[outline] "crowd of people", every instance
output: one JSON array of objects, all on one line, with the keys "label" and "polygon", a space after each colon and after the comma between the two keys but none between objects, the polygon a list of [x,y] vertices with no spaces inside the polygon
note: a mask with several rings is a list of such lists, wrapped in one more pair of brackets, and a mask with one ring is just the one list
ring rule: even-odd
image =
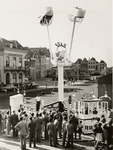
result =
[{"label": "crowd of people", "polygon": [[[51,147],[52,146],[56,147],[59,145],[58,140],[58,138],[62,138],[62,147],[73,148],[74,148],[73,143],[73,136],[76,140],[77,138],[77,129],[78,127],[79,138],[81,138],[82,130],[82,122],[79,123],[78,119],[75,115],[71,115],[69,120],[67,120],[67,112],[64,112],[62,113],[58,111],[44,110],[41,113],[37,112],[36,113],[30,112],[26,112],[23,108],[18,110],[18,112],[17,114],[14,110],[12,114],[11,115],[9,111],[7,111],[5,118],[2,118],[2,114],[1,116],[1,120],[4,119],[5,119],[5,124],[3,124],[1,125],[2,129],[2,133],[5,133],[8,137],[12,137],[16,138],[20,137],[20,141],[21,147],[22,150],[26,149],[26,139],[29,138],[29,147],[36,147],[36,144],[42,140],[42,136],[45,140],[48,140]],[[73,135],[74,133],[74,137]]]},{"label": "crowd of people", "polygon": [[107,122],[105,117],[103,114],[100,119],[98,116],[97,121],[94,125],[93,132],[94,130],[95,145],[95,149],[99,149],[98,148],[101,144],[101,147],[104,147],[104,145],[107,145],[107,150],[112,150],[113,148],[113,131],[112,120],[110,117],[108,122]]},{"label": "crowd of people", "polygon": [[[76,115],[74,114],[70,115],[69,119],[68,120],[67,113],[68,112],[63,112],[48,110],[44,110],[41,112],[26,112],[24,108],[20,108],[22,109],[19,109],[17,114],[14,110],[12,114],[10,114],[10,111],[7,111],[6,116],[1,113],[0,114],[0,126],[1,132],[6,134],[8,137],[12,137],[16,138],[20,137],[20,141],[21,149],[24,150],[26,149],[26,140],[28,137],[29,141],[29,147],[36,147],[37,144],[41,142],[42,138],[49,141],[49,145],[52,146],[56,147],[59,145],[58,140],[58,138],[62,139],[62,147],[69,148],[74,148],[73,143],[74,139],[77,140],[77,135],[78,133],[78,138],[81,139],[82,130],[83,128],[82,121],[78,119]],[[112,120],[111,118],[107,123],[104,115],[102,115],[101,118],[97,118],[97,122],[94,124],[93,133],[94,131],[95,149],[98,149],[99,144],[102,142],[106,144],[107,144],[107,146],[108,150],[110,150],[110,146],[113,144],[112,137],[113,128],[112,124]]]}]

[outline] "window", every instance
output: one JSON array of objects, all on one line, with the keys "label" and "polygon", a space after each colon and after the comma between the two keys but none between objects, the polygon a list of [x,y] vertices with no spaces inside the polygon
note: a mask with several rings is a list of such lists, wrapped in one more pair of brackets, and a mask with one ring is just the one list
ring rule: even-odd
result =
[{"label": "window", "polygon": [[13,83],[16,83],[17,79],[17,74],[15,73],[13,73]]},{"label": "window", "polygon": [[92,130],[92,126],[89,126],[89,130]]},{"label": "window", "polygon": [[85,103],[85,114],[88,114],[88,103]]},{"label": "window", "polygon": [[23,58],[19,57],[19,67],[22,67],[22,59]]},{"label": "window", "polygon": [[105,110],[107,113],[107,103],[105,103]]},{"label": "window", "polygon": [[19,82],[22,83],[23,75],[22,73],[19,73]]},{"label": "window", "polygon": [[88,130],[88,126],[85,126],[85,130]]},{"label": "window", "polygon": [[9,67],[9,63],[10,61],[9,56],[6,56],[6,67]]},{"label": "window", "polygon": [[92,109],[93,105],[92,107],[92,102],[90,102],[89,105],[89,114],[92,114]]},{"label": "window", "polygon": [[16,57],[13,57],[13,67],[17,66],[16,65]]},{"label": "window", "polygon": [[101,102],[99,102],[99,107],[101,110]]}]

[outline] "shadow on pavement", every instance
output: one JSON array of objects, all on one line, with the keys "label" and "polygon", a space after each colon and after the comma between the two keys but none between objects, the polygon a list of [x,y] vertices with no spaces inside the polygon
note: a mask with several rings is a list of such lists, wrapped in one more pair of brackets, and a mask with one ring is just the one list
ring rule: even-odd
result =
[{"label": "shadow on pavement", "polygon": [[[49,141],[47,141],[43,139],[42,138],[41,143],[37,143],[36,146],[36,148],[32,148],[34,147],[30,148],[29,145],[29,141],[27,138],[27,150],[36,150],[34,149],[43,150],[62,150],[66,149],[67,150],[71,150],[70,148],[66,148],[62,147],[62,140],[59,140],[59,145],[57,147],[53,147],[49,146]],[[10,148],[10,146],[14,146],[18,148],[20,148],[20,142],[19,138],[15,139],[16,138],[6,137],[1,137],[0,140],[0,142],[4,143],[9,146],[9,147],[5,148],[4,145],[0,145],[0,150],[11,150]],[[87,142],[79,141],[74,141],[74,149],[79,150],[94,150],[94,142],[92,141]],[[33,147],[33,144],[32,145]]]},{"label": "shadow on pavement", "polygon": [[7,141],[5,141],[3,142],[9,145],[17,146],[21,146],[20,145],[19,143],[15,143],[12,141],[7,142],[9,141]]}]

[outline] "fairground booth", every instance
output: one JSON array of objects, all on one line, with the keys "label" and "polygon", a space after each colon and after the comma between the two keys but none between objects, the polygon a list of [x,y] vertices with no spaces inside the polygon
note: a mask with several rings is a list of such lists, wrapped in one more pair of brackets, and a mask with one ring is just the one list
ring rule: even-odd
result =
[{"label": "fairground booth", "polygon": [[24,104],[24,99],[22,94],[15,94],[17,95],[10,96],[10,102],[11,114],[15,109],[16,114],[18,112],[18,108],[19,110]]},{"label": "fairground booth", "polygon": [[77,108],[76,106],[78,114],[78,119],[82,120],[83,128],[83,133],[92,133],[93,131],[93,127],[96,121],[97,117],[101,117],[102,114],[104,114],[106,119],[108,119],[108,102],[98,99],[94,99],[90,100],[85,99],[83,100],[84,99],[80,100],[77,103]]}]

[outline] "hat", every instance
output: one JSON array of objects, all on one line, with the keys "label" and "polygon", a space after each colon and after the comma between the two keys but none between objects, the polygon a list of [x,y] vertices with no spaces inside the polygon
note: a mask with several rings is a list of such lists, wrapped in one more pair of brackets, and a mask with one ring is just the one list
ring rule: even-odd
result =
[{"label": "hat", "polygon": [[105,116],[104,118],[102,118],[101,122],[104,123],[106,122]]}]

